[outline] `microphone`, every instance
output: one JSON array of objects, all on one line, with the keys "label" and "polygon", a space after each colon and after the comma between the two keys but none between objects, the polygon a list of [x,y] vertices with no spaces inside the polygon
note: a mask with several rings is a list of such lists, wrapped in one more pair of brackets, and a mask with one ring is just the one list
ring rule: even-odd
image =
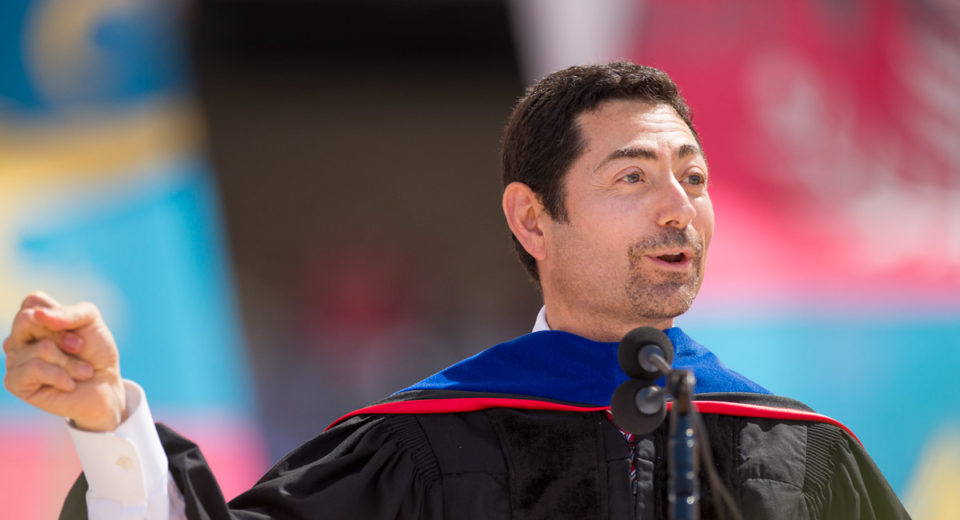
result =
[{"label": "microphone", "polygon": [[618,351],[618,360],[622,370],[632,378],[621,385],[615,390],[611,402],[611,412],[616,423],[623,429],[635,434],[646,434],[656,429],[664,420],[667,412],[665,403],[666,391],[653,383],[655,380],[670,372],[674,351],[672,342],[664,332],[651,327],[642,327],[631,330],[622,338]]},{"label": "microphone", "polygon": [[622,429],[628,432],[642,435],[654,431],[665,419],[667,412],[665,402],[665,391],[650,381],[644,381],[636,379],[630,379],[616,389],[611,400],[611,412],[615,423]]},{"label": "microphone", "polygon": [[618,351],[618,361],[623,371],[630,377],[652,381],[670,372],[674,353],[673,344],[669,337],[662,331],[652,327],[639,327],[628,332],[622,339]]}]

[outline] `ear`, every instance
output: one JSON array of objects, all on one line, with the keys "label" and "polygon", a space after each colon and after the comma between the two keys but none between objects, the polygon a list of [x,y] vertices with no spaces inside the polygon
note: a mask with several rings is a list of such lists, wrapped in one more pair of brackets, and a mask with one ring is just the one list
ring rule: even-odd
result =
[{"label": "ear", "polygon": [[544,235],[539,223],[541,217],[545,211],[538,195],[526,184],[519,182],[511,182],[504,190],[502,202],[503,211],[508,225],[513,234],[528,253],[537,260],[544,260],[545,254]]}]

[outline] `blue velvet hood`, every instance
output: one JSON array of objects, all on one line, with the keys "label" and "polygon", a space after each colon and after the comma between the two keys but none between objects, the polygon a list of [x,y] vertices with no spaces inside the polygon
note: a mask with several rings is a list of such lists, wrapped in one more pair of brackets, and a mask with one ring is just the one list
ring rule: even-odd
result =
[{"label": "blue velvet hood", "polygon": [[[399,392],[438,389],[524,395],[607,407],[615,389],[629,377],[619,368],[617,357],[618,343],[596,342],[564,331],[538,331],[494,346],[449,367]],[[726,392],[742,392],[770,394],[768,390],[723,365],[713,353],[689,337],[680,328],[674,327],[665,331],[673,343],[675,351],[673,368],[692,370],[697,379],[695,393]]]}]

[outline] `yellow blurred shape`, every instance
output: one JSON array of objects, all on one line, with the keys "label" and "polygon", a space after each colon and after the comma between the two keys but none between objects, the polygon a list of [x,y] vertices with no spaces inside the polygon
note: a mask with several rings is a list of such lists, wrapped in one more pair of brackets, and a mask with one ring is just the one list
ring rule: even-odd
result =
[{"label": "yellow blurred shape", "polygon": [[[179,1],[163,0],[45,0],[30,2],[28,11],[23,22],[23,36],[22,41],[26,68],[33,85],[49,100],[67,104],[98,92],[110,82],[108,78],[116,72],[96,40],[100,23],[114,16],[123,16],[131,12],[148,13],[152,7],[176,14],[183,3]],[[158,21],[142,18],[135,23],[147,25]]]},{"label": "yellow blurred shape", "polygon": [[960,429],[950,429],[942,432],[929,443],[914,472],[906,496],[905,505],[914,520],[953,520],[960,519]]},{"label": "yellow blurred shape", "polygon": [[45,2],[33,2],[24,26],[26,37],[24,41],[28,67],[35,85],[48,97],[62,99],[77,91],[95,90],[107,72],[98,60],[92,33],[97,21],[110,12],[129,4],[129,0],[94,0],[90,1],[53,0]]},{"label": "yellow blurred shape", "polygon": [[42,183],[43,178],[51,177],[64,182],[70,182],[82,177],[112,175],[155,160],[162,157],[185,154],[198,150],[203,134],[202,124],[193,105],[184,101],[151,102],[134,110],[127,109],[113,113],[102,110],[85,114],[74,114],[69,119],[32,125],[11,125],[0,122],[0,175],[8,186],[14,178],[33,184]]}]

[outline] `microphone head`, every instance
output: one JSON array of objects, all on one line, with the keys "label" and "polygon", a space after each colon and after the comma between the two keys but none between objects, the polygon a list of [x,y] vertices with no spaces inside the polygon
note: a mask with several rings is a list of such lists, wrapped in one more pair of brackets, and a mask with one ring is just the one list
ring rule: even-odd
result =
[{"label": "microphone head", "polygon": [[664,332],[652,327],[639,327],[628,332],[623,338],[618,349],[618,361],[623,371],[632,378],[648,380],[655,380],[664,375],[662,370],[648,360],[652,354],[660,355],[668,364],[672,364],[674,351],[672,342]]},{"label": "microphone head", "polygon": [[616,389],[611,400],[611,412],[614,423],[627,432],[641,435],[654,431],[663,421],[667,412],[665,401],[666,393],[652,382],[635,379],[630,379]]}]

